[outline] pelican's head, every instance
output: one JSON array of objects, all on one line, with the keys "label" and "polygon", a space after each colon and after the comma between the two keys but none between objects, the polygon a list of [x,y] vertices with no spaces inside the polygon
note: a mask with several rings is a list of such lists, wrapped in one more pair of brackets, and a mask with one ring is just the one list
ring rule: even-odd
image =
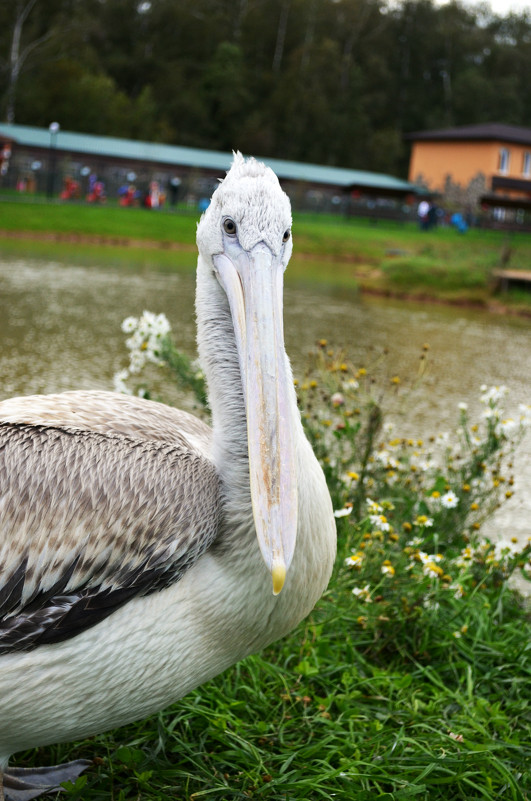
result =
[{"label": "pelican's head", "polygon": [[293,390],[291,374],[284,348],[283,321],[283,274],[291,254],[291,205],[272,170],[253,159],[247,160],[237,153],[231,169],[212,197],[211,203],[198,225],[197,241],[200,254],[205,263],[210,265],[228,300],[232,318],[246,408],[250,483],[254,521],[260,550],[273,579],[273,593],[280,593],[293,556],[297,526],[297,491],[295,453],[293,434]]}]

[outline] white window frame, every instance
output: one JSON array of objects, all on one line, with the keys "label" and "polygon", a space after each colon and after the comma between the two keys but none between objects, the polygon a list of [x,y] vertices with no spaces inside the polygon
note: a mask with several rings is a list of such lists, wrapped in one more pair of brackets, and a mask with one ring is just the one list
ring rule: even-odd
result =
[{"label": "white window frame", "polygon": [[502,147],[499,151],[499,160],[498,173],[505,175],[509,173],[510,159],[510,151],[507,147]]}]

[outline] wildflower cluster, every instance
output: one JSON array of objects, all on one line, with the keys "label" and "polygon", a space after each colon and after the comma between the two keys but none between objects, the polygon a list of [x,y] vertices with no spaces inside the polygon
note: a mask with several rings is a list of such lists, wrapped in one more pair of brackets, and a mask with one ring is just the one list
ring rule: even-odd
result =
[{"label": "wildflower cluster", "polygon": [[[129,335],[125,343],[129,353],[129,366],[114,374],[114,390],[127,394],[133,394],[133,390],[126,384],[133,376],[139,380],[140,376],[149,364],[168,369],[179,387],[193,394],[201,409],[206,406],[206,391],[204,375],[196,362],[192,362],[186,355],[177,350],[170,336],[171,328],[165,315],[144,311],[140,318],[128,317],[122,322],[122,331]],[[135,387],[135,394],[144,397],[151,397],[146,380]]]},{"label": "wildflower cluster", "polygon": [[[514,494],[511,457],[531,421],[531,407],[520,406],[515,417],[506,417],[503,406],[508,389],[481,387],[480,402],[486,409],[477,423],[469,420],[467,403],[459,404],[457,429],[453,434],[439,433],[426,439],[397,436],[395,424],[385,423],[381,409],[382,379],[374,378],[366,367],[356,368],[321,342],[308,373],[299,388],[302,417],[327,477],[336,510],[340,546],[344,547],[345,590],[352,593],[361,613],[357,617],[360,627],[396,637],[401,627],[418,620],[419,637],[434,612],[440,617],[443,606],[448,614],[465,614],[467,599],[499,589],[518,568],[529,571],[530,543],[492,542],[480,536],[483,523],[502,502]],[[388,379],[390,400],[396,404],[398,385],[405,386],[397,375]],[[423,370],[428,346],[423,349]]]},{"label": "wildflower cluster", "polygon": [[[139,375],[145,366],[150,363],[161,366],[165,363],[162,356],[164,343],[170,332],[170,325],[165,315],[161,314],[156,315],[148,311],[144,311],[140,318],[130,316],[123,320],[121,328],[123,332],[129,335],[125,343],[129,353],[129,366],[117,372],[114,377],[114,384],[116,391],[132,395],[132,391],[128,386],[126,382],[133,376]],[[147,394],[145,388],[140,388],[137,393],[143,396]]]}]

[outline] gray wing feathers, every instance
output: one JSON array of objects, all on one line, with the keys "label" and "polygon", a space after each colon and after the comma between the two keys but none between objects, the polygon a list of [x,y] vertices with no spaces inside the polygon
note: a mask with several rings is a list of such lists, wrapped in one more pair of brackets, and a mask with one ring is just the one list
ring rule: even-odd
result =
[{"label": "gray wing feathers", "polygon": [[5,422],[61,427],[68,427],[107,434],[112,433],[134,438],[177,443],[196,451],[201,455],[208,455],[210,447],[211,429],[203,422],[189,413],[160,403],[118,393],[102,391],[73,391],[57,394],[15,397],[0,402],[0,423]]},{"label": "gray wing feathers", "polygon": [[71,636],[104,617],[135,594],[146,594],[176,581],[216,538],[219,513],[219,485],[213,463],[178,442],[166,443],[80,429],[8,423],[0,426],[0,650],[4,631],[7,647],[31,647],[51,637],[51,641]]}]

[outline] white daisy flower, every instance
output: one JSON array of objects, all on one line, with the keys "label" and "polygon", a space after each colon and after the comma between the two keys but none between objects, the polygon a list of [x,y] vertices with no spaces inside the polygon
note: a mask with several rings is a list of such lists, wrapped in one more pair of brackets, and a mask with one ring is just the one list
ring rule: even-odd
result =
[{"label": "white daisy flower", "polygon": [[339,518],[341,518],[350,515],[352,512],[352,507],[345,507],[341,509],[339,509],[334,511],[334,517]]},{"label": "white daisy flower", "polygon": [[510,437],[519,427],[517,422],[511,418],[500,421],[500,427],[501,431],[506,437]]},{"label": "white daisy flower", "polygon": [[353,553],[344,560],[346,566],[350,568],[356,567],[359,568],[361,567],[363,559],[363,554],[360,552]]},{"label": "white daisy flower", "polygon": [[382,514],[370,514],[369,518],[371,525],[382,531],[390,531],[390,525],[386,517]]},{"label": "white daisy flower", "polygon": [[446,508],[455,508],[458,504],[459,500],[456,495],[452,491],[448,491],[441,497],[440,501],[442,506]]},{"label": "white daisy flower", "polygon": [[115,391],[124,394],[133,394],[129,388],[125,383],[129,376],[129,372],[127,369],[123,369],[115,373],[113,380]]},{"label": "white daisy flower", "polygon": [[121,326],[121,330],[125,333],[132,333],[136,328],[138,324],[138,318],[130,316],[123,320]]},{"label": "white daisy flower", "polygon": [[369,584],[366,584],[364,588],[354,587],[351,592],[358,598],[366,602],[366,603],[370,603],[372,599],[370,597],[370,589]]}]

